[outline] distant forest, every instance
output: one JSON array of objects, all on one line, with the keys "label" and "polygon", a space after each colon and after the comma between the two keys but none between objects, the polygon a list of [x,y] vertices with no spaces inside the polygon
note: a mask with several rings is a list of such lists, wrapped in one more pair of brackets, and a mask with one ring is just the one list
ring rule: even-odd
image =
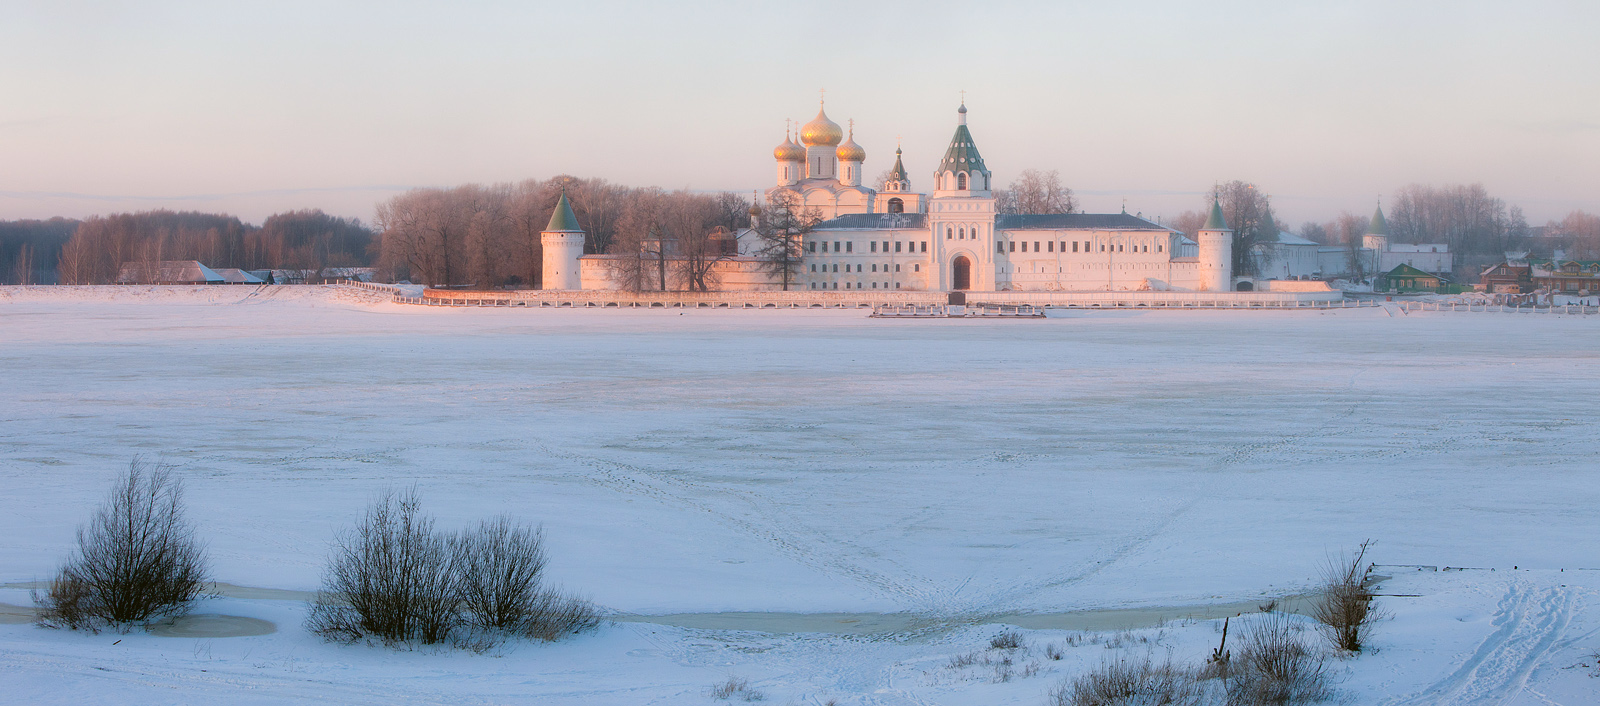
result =
[{"label": "distant forest", "polygon": [[[271,269],[312,269],[365,266],[378,268],[380,279],[483,288],[540,286],[540,234],[564,190],[588,236],[584,252],[653,257],[666,246],[690,268],[705,264],[693,255],[716,247],[707,234],[748,226],[751,200],[740,193],[708,193],[629,187],[598,179],[561,176],[515,183],[415,189],[378,204],[375,227],[312,209],[275,214],[258,227],[226,214],[161,210],[71,219],[0,221],[0,284],[113,284],[123,262],[195,259],[212,268]],[[1600,259],[1600,217],[1576,210],[1561,220],[1530,228],[1520,210],[1476,185],[1408,185],[1384,202],[1392,243],[1447,243],[1456,255],[1456,281],[1471,282],[1486,263],[1498,262],[1505,251],[1530,249],[1540,257],[1562,248],[1568,257]],[[1271,241],[1280,228],[1269,195],[1252,183],[1234,181],[1217,187],[1229,224],[1236,230],[1235,271],[1250,273],[1252,245]],[[1058,173],[1029,171],[996,195],[1009,212],[1062,211],[1076,207],[1072,191],[1058,183]],[[1365,230],[1372,211],[1362,208],[1325,223],[1305,222],[1298,235],[1329,245],[1355,244]],[[1204,221],[1204,208],[1171,218],[1168,225],[1190,234]],[[678,282],[694,282],[696,272],[673,273]]]},{"label": "distant forest", "polygon": [[212,268],[271,269],[320,269],[324,267],[368,266],[376,255],[377,235],[358,220],[331,216],[318,210],[296,211],[272,215],[260,226],[250,225],[231,215],[160,210],[92,217],[81,221],[67,219],[0,221],[0,284],[113,284],[124,262],[159,260],[197,260]]}]

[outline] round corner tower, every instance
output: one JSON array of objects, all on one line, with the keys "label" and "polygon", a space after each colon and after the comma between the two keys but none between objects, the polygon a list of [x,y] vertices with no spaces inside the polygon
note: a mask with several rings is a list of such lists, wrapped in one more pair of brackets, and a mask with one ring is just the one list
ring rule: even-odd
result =
[{"label": "round corner tower", "polygon": [[542,288],[548,290],[578,290],[582,288],[580,268],[580,259],[583,254],[585,234],[579,225],[564,191],[557,204],[547,227],[541,234],[542,254]]},{"label": "round corner tower", "polygon": [[1211,212],[1205,224],[1197,233],[1199,277],[1199,290],[1204,291],[1220,292],[1231,290],[1232,266],[1233,231],[1227,226],[1218,200],[1214,199]]}]

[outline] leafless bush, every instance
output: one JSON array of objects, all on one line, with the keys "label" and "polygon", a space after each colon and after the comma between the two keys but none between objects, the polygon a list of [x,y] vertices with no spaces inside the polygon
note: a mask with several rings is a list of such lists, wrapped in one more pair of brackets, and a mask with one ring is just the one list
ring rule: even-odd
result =
[{"label": "leafless bush", "polygon": [[374,503],[355,530],[339,539],[325,581],[308,618],[308,628],[329,639],[352,641],[371,637],[387,643],[414,641],[431,644],[450,640],[462,648],[483,652],[508,635],[551,641],[597,627],[600,621],[592,603],[544,587],[541,576],[546,562],[541,531],[501,516],[456,536],[435,532],[432,519],[422,514],[414,489],[400,496],[390,491]]},{"label": "leafless bush", "polygon": [[1325,700],[1332,695],[1325,659],[1305,644],[1301,637],[1301,628],[1284,613],[1272,613],[1253,623],[1247,631],[1243,646],[1228,663],[1227,697],[1229,706],[1292,706]]},{"label": "leafless bush", "polygon": [[1013,650],[1022,648],[1027,643],[1021,633],[1017,631],[1005,631],[991,638],[990,643],[990,649],[996,649]]},{"label": "leafless bush", "polygon": [[470,625],[478,630],[515,634],[549,641],[597,627],[599,623],[597,612],[587,601],[564,595],[542,585],[542,573],[546,562],[541,529],[518,524],[503,515],[459,536],[454,541],[455,564],[459,577],[463,611]]},{"label": "leafless bush", "polygon": [[432,519],[421,514],[415,489],[401,495],[388,491],[370,506],[360,524],[352,531],[336,540],[334,555],[308,620],[308,628],[330,639],[356,640],[371,637],[387,642],[419,641],[428,645],[446,640],[457,624],[461,601],[450,538],[434,532]]},{"label": "leafless bush", "polygon": [[719,700],[728,700],[736,698],[748,702],[752,702],[764,700],[765,696],[761,691],[751,688],[747,679],[743,678],[730,676],[726,681],[713,686],[710,692],[711,698]]},{"label": "leafless bush", "polygon": [[536,597],[527,616],[514,633],[522,636],[547,641],[554,641],[566,636],[586,632],[598,628],[601,622],[598,612],[592,603],[576,597],[565,595],[550,589],[544,589]]},{"label": "leafless bush", "polygon": [[1169,663],[1157,664],[1147,658],[1137,661],[1122,659],[1104,662],[1093,670],[1076,678],[1064,681],[1050,693],[1050,706],[1200,706],[1204,697],[1204,691],[1195,676],[1187,669]]},{"label": "leafless bush", "polygon": [[1058,661],[1062,659],[1064,654],[1060,647],[1054,643],[1046,644],[1046,657],[1053,661]]},{"label": "leafless bush", "polygon": [[78,550],[59,570],[47,593],[33,596],[40,609],[40,624],[91,629],[102,623],[125,625],[183,613],[200,592],[205,578],[206,556],[184,514],[182,485],[166,465],[150,465],[136,458],[88,524],[77,531]]},{"label": "leafless bush", "polygon": [[1312,605],[1312,616],[1321,624],[1323,632],[1337,648],[1349,651],[1361,650],[1378,615],[1372,604],[1373,595],[1366,585],[1365,555],[1372,542],[1368,540],[1362,543],[1354,554],[1346,554],[1331,558],[1324,567],[1322,593]]},{"label": "leafless bush", "polygon": [[501,516],[457,537],[453,548],[461,577],[462,606],[469,620],[478,628],[508,630],[518,629],[531,612],[540,594],[541,575],[546,562],[541,529],[514,524],[508,517]]}]

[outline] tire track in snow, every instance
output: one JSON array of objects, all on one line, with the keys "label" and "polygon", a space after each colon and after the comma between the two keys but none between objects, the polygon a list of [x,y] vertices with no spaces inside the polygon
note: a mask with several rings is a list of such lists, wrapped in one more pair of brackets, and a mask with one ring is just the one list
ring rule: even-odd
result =
[{"label": "tire track in snow", "polygon": [[[585,466],[598,473],[589,480],[620,492],[687,507],[706,513],[719,522],[748,536],[772,545],[795,560],[831,575],[841,575],[890,597],[910,600],[922,606],[928,606],[934,599],[928,590],[911,584],[922,578],[908,572],[900,579],[868,567],[865,563],[897,565],[862,548],[810,529],[793,518],[781,518],[773,508],[761,509],[769,502],[757,494],[717,487],[611,460],[557,451],[541,444],[539,448],[545,454]],[[719,504],[695,500],[690,494],[731,496],[741,500],[754,510],[754,518],[731,513]]]},{"label": "tire track in snow", "polygon": [[1471,656],[1451,674],[1418,694],[1386,702],[1391,706],[1447,706],[1471,704],[1501,704],[1525,687],[1529,675],[1564,633],[1570,621],[1575,597],[1571,590],[1553,587],[1536,591],[1514,584],[1502,599],[1493,622],[1497,629],[1481,643]]},{"label": "tire track in snow", "polygon": [[[1098,552],[1072,570],[1032,580],[1021,580],[995,590],[981,603],[975,603],[968,611],[991,614],[1004,613],[1015,608],[1020,600],[1045,590],[1073,584],[1089,579],[1122,560],[1153,541],[1205,499],[1204,493],[1189,493],[1189,499],[1156,518],[1115,546]],[[1290,432],[1275,440],[1241,443],[1230,448],[1213,463],[1196,472],[1203,479],[1213,479],[1217,473],[1245,463],[1261,461],[1282,450],[1295,448],[1300,443],[1312,439],[1342,436],[1350,432],[1353,427],[1347,423],[1357,413],[1360,401],[1351,401],[1323,424],[1299,431]],[[1341,395],[1348,397],[1355,393],[1356,383],[1365,368],[1354,371],[1343,390],[1329,395],[1321,401],[1324,406],[1337,400]],[[1232,483],[1236,485],[1244,479],[1234,476]]]}]

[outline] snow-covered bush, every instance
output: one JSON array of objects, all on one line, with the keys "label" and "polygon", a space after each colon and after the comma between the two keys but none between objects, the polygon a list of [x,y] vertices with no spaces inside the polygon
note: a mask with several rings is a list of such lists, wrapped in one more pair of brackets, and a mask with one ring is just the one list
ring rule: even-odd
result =
[{"label": "snow-covered bush", "polygon": [[40,623],[46,626],[95,629],[102,624],[125,626],[183,613],[200,593],[205,579],[206,556],[184,514],[182,485],[166,465],[148,465],[136,457],[89,523],[77,530],[77,551],[61,568],[45,593],[33,596],[40,609]]}]

